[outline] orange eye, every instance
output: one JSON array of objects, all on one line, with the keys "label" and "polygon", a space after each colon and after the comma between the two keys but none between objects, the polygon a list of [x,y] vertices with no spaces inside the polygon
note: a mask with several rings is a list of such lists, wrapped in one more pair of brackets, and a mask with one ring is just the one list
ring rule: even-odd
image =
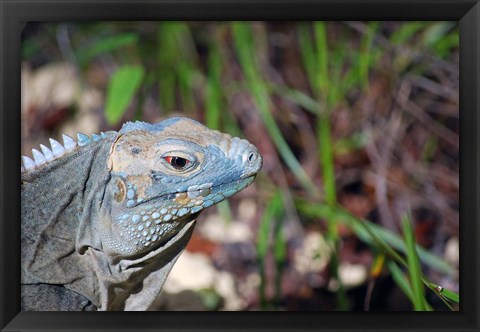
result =
[{"label": "orange eye", "polygon": [[173,156],[168,156],[163,158],[172,166],[176,169],[181,170],[185,168],[190,162],[190,161],[184,158]]}]

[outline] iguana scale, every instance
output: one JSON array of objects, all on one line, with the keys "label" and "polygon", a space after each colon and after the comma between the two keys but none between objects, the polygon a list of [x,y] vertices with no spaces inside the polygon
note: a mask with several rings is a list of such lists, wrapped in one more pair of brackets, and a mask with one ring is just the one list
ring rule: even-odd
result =
[{"label": "iguana scale", "polygon": [[257,149],[247,141],[212,130],[191,119],[174,117],[155,124],[140,122],[128,122],[117,132],[113,131],[90,137],[79,133],[76,141],[64,134],[64,145],[51,139],[51,149],[41,145],[41,150],[32,150],[34,159],[22,156],[22,222],[21,226],[22,268],[22,310],[147,310],[158,295],[169,272],[189,240],[198,214],[204,209],[228,198],[251,184],[262,165],[262,158]]}]

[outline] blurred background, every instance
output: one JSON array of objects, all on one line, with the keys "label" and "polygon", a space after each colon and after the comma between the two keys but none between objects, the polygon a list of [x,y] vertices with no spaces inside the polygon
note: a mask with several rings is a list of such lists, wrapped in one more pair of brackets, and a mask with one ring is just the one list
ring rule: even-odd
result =
[{"label": "blurred background", "polygon": [[459,238],[459,35],[457,22],[127,22],[51,23],[29,22],[22,27],[22,153],[31,157],[31,150],[64,133],[76,138],[76,131],[88,134],[119,129],[126,120],[157,122],[174,115],[189,116],[215,129],[247,139],[259,148],[265,163],[255,182],[241,193],[201,214],[191,241],[172,271],[153,310],[383,310],[458,310]]}]

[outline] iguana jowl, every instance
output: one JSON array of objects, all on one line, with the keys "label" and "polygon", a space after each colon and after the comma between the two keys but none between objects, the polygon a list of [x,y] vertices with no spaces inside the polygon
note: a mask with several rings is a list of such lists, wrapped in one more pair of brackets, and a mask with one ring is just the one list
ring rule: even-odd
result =
[{"label": "iguana jowl", "polygon": [[170,270],[190,238],[196,217],[202,210],[231,196],[251,184],[262,165],[261,155],[249,141],[211,130],[192,119],[176,117],[154,124],[140,122],[126,123],[119,132],[109,132],[89,137],[80,133],[76,141],[64,135],[64,146],[51,139],[51,149],[41,145],[42,152],[33,149],[34,160],[23,156],[22,179],[22,302],[22,310],[147,310],[159,293]]}]

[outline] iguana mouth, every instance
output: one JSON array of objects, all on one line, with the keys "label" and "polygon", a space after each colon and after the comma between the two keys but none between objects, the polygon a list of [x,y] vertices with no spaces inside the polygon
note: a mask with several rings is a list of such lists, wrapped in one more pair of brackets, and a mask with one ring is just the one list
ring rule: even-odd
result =
[{"label": "iguana mouth", "polygon": [[[218,195],[223,195],[226,199],[251,184],[255,178],[256,174],[248,177],[222,183],[213,187],[210,182],[202,185],[196,185],[189,187],[187,191],[179,191],[174,193],[176,196],[180,194],[187,195],[188,198],[193,199],[201,196],[205,197],[209,196],[213,191]],[[232,187],[220,193],[218,193],[219,189],[226,187]]]},{"label": "iguana mouth", "polygon": [[[213,194],[224,197],[222,199],[217,201],[215,197],[213,205],[233,195],[237,192],[247,187],[254,181],[256,174],[243,178],[219,184],[220,185],[213,186],[209,183],[191,186],[186,190],[172,192],[150,198],[139,202],[133,207],[150,203],[153,201],[160,200],[175,201],[179,203],[186,201],[185,205],[190,201],[200,197],[206,197]],[[233,187],[229,189],[220,192],[218,190],[226,187]]]}]

